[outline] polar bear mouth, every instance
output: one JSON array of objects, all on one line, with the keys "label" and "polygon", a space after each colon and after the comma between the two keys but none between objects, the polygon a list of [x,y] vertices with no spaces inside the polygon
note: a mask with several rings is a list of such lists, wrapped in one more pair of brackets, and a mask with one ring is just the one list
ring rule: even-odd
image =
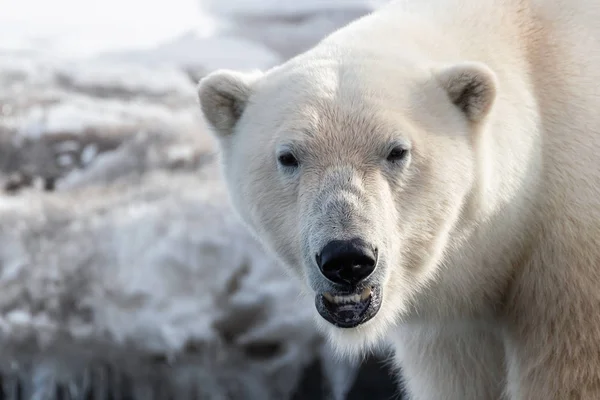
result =
[{"label": "polar bear mouth", "polygon": [[369,286],[353,292],[347,293],[337,293],[327,292],[317,295],[315,299],[316,308],[319,313],[325,320],[338,327],[343,328],[354,328],[368,321],[376,315],[381,305],[381,288],[378,286]]}]

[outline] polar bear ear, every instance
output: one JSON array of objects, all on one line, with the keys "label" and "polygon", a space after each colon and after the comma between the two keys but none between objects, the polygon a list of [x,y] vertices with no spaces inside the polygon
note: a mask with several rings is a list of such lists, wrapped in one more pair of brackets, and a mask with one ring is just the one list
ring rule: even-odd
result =
[{"label": "polar bear ear", "polygon": [[201,109],[205,117],[213,129],[215,134],[220,137],[226,137],[232,133],[246,106],[248,100],[252,92],[252,85],[262,74],[261,72],[245,73],[227,70],[219,70],[208,75],[200,80],[198,87],[198,97]]},{"label": "polar bear ear", "polygon": [[484,64],[476,62],[465,62],[442,68],[437,71],[437,76],[438,80],[448,95],[453,104],[457,106],[464,114],[468,120],[474,123],[481,121],[490,111],[496,97],[497,85],[496,77],[493,71]]}]

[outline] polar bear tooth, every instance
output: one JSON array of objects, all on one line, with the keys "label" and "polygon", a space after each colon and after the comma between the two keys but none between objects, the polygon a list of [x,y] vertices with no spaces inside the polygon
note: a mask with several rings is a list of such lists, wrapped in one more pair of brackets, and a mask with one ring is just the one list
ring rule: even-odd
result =
[{"label": "polar bear tooth", "polygon": [[371,296],[372,292],[372,288],[367,287],[359,294],[347,295],[343,295],[335,296],[328,292],[324,292],[323,295],[324,298],[331,303],[335,304],[358,303],[366,300]]},{"label": "polar bear tooth", "polygon": [[345,303],[347,298],[345,297],[347,296],[335,296],[334,299],[334,301],[336,304]]},{"label": "polar bear tooth", "polygon": [[360,300],[364,300],[368,299],[371,296],[372,290],[370,287],[366,287],[362,292],[360,295]]}]

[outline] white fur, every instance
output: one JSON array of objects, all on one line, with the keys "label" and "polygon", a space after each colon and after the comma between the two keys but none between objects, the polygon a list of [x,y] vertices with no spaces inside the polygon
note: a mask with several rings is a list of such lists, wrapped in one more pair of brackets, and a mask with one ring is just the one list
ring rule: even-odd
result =
[{"label": "white fur", "polygon": [[[593,0],[405,0],[394,3],[334,33],[311,50],[260,76],[231,80],[232,73],[220,72],[202,80],[198,92],[208,121],[220,120],[232,111],[212,106],[218,98],[230,98],[243,87],[244,98],[235,98],[240,117],[226,122],[227,130],[212,124],[222,148],[223,165],[233,203],[241,218],[269,250],[302,280],[310,297],[321,288],[321,278],[310,257],[328,239],[359,234],[378,245],[382,257],[376,273],[383,286],[383,304],[377,317],[354,329],[337,329],[315,314],[318,324],[344,352],[355,354],[386,339],[394,345],[408,391],[414,399],[599,399],[600,395],[600,175],[597,158],[600,151],[600,3]],[[394,169],[384,162],[386,144],[401,143],[411,148],[411,156],[401,168]],[[276,155],[280,148],[292,148],[300,160],[300,168],[293,172],[277,167]]]}]

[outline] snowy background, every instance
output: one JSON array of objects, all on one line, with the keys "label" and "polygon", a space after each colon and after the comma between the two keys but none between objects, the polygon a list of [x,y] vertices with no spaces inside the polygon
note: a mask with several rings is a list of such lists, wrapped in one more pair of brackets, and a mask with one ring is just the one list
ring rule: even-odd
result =
[{"label": "snowy background", "polygon": [[381,5],[387,0],[103,0],[0,0],[0,399],[292,399],[319,399],[323,391],[335,398],[388,398],[395,387],[382,364],[370,361],[361,367],[335,358],[312,325],[312,302],[299,296],[298,288],[246,233],[232,213],[215,162],[215,149],[196,102],[195,83],[209,72],[222,67],[245,70],[269,68],[314,45],[322,36]]}]

